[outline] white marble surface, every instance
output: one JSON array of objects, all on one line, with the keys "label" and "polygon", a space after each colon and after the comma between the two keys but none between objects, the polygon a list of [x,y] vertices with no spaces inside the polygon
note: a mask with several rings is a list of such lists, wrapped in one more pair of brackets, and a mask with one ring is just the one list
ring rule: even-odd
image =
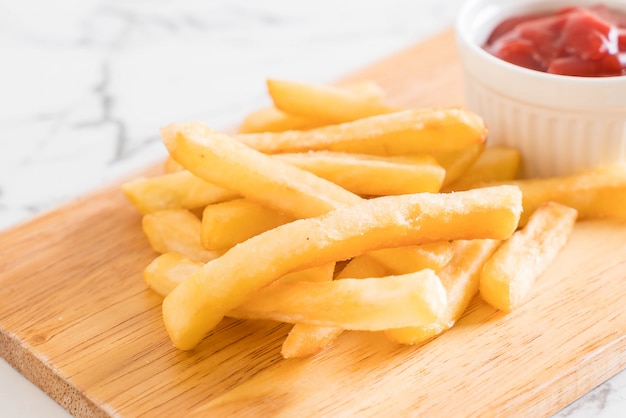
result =
[{"label": "white marble surface", "polygon": [[[123,176],[128,175],[165,156],[156,130],[171,121],[202,119],[217,128],[230,128],[247,112],[267,103],[263,80],[269,76],[325,83],[418,41],[450,25],[462,0],[400,0],[358,1],[320,0],[307,2],[224,0],[134,0],[130,1],[62,0],[0,0],[0,231],[23,222]],[[4,362],[0,360],[0,417],[66,417],[67,413]],[[613,417],[626,409],[626,373],[621,373],[560,413],[558,417]]]}]

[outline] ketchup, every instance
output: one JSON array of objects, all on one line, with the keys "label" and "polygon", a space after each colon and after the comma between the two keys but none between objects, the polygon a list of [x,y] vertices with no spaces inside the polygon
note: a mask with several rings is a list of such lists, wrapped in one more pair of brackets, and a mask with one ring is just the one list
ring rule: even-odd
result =
[{"label": "ketchup", "polygon": [[493,30],[484,47],[491,54],[513,64],[539,71],[564,75],[594,77],[626,75],[626,13],[617,12],[602,5],[596,5],[588,8],[578,7],[567,7],[555,12],[517,16],[504,20]]}]

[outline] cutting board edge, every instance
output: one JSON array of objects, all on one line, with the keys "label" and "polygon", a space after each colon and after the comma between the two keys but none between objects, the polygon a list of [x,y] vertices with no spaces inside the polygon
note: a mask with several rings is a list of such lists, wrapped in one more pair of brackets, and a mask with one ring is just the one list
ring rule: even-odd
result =
[{"label": "cutting board edge", "polygon": [[4,327],[0,327],[0,355],[7,363],[51,398],[74,416],[79,418],[86,417],[110,417],[111,414],[71,383],[71,379],[66,379],[52,367],[35,347],[28,347],[13,335],[5,331]]}]

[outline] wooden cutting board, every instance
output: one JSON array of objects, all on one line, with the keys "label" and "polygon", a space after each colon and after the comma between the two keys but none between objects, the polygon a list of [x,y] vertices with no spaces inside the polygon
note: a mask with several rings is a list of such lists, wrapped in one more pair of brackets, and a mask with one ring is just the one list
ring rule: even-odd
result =
[{"label": "wooden cutting board", "polygon": [[[140,230],[140,217],[122,195],[117,184],[0,235],[0,355],[76,416],[180,416],[194,412],[200,416],[337,416],[527,416],[552,414],[626,367],[626,283],[626,223],[594,222],[579,223],[568,246],[535,287],[531,300],[511,315],[499,313],[477,298],[456,327],[423,347],[397,346],[377,333],[345,332],[333,347],[310,359],[282,360],[279,347],[290,327],[270,322],[225,320],[194,352],[182,352],[173,348],[161,322],[160,298],[144,287],[141,270],[154,256]],[[395,104],[421,106],[462,104],[462,84],[452,33],[448,31],[339,81],[376,80],[387,90]]]}]

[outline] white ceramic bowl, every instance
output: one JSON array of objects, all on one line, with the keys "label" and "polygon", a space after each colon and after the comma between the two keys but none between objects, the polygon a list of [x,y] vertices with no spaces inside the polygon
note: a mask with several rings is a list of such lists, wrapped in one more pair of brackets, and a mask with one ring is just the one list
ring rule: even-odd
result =
[{"label": "white ceramic bowl", "polygon": [[[556,10],[566,6],[589,6],[597,4],[599,0],[468,0],[460,10],[456,23],[456,39],[463,69],[467,107],[484,118],[489,130],[488,144],[514,146],[522,152],[522,177],[542,177],[569,174],[592,167],[626,161],[626,76],[602,77],[580,77],[556,75],[531,70],[508,63],[486,52],[482,46],[494,27],[505,18],[526,13]],[[603,3],[613,9],[626,12],[626,2],[622,0],[604,0]]]}]

